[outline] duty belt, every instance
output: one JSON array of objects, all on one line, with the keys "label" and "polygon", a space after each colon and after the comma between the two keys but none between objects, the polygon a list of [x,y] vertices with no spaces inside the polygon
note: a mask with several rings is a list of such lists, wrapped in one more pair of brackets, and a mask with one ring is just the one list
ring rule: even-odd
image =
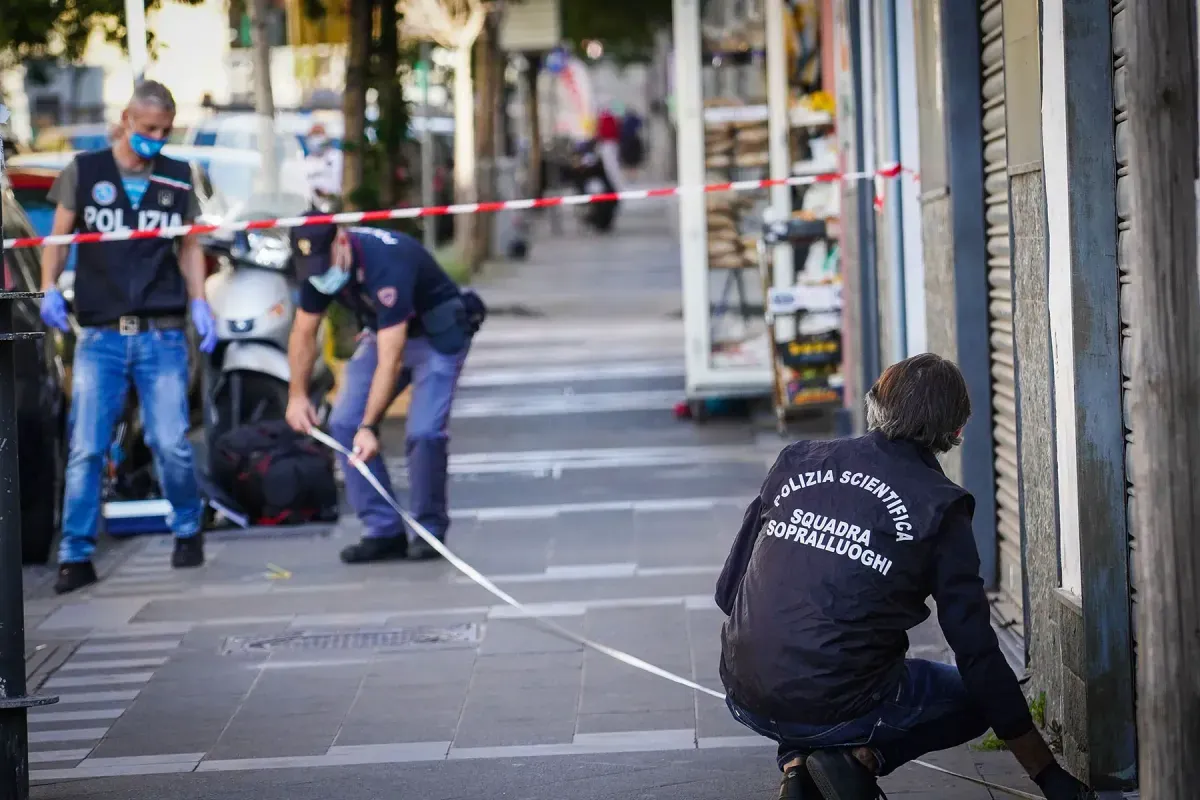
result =
[{"label": "duty belt", "polygon": [[100,329],[117,330],[123,335],[134,335],[154,330],[177,330],[186,327],[186,317],[182,315],[173,315],[149,317],[132,315],[120,317],[116,320],[92,326]]}]

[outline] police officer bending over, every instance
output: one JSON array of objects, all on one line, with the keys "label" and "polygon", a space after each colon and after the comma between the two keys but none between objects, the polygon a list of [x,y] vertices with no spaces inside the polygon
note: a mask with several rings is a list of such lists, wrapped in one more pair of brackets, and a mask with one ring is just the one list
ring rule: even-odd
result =
[{"label": "police officer bending over", "polygon": [[[955,364],[926,353],[889,367],[866,396],[868,435],[851,439],[799,442],[784,449],[747,512],[717,585],[716,602],[729,617],[723,628],[720,671],[733,717],[751,729],[778,742],[782,800],[873,800],[881,795],[876,779],[925,754],[962,745],[992,728],[1050,800],[1093,797],[1088,789],[1059,766],[1033,722],[1024,697],[993,632],[972,529],[973,497],[945,476],[936,458],[958,444],[971,410],[967,386]],[[928,597],[936,600],[939,622],[959,666],[906,658],[909,630],[929,617]]]},{"label": "police officer bending over", "polygon": [[[206,353],[216,345],[215,321],[204,297],[205,262],[197,239],[190,236],[178,241],[166,238],[79,244],[74,289],[75,315],[80,326],[73,364],[69,455],[66,471],[57,592],[66,593],[97,581],[92,562],[100,514],[102,470],[130,383],[136,388],[146,435],[163,491],[172,508],[169,523],[176,540],[171,564],[178,569],[203,564],[202,503],[193,469],[193,456],[189,440],[187,310]],[[188,163],[159,155],[173,126],[176,107],[172,95],[163,85],[149,80],[137,85],[111,149],[78,154],[57,178],[49,194],[56,204],[53,234],[157,229],[189,224],[199,211]],[[48,326],[71,331],[65,300],[57,288],[66,248],[52,245],[43,250],[41,318]]]},{"label": "police officer bending over", "polygon": [[[340,230],[331,225],[311,225],[293,230],[292,244],[300,276],[306,276],[289,344],[291,384],[287,418],[293,429],[307,434],[318,421],[308,393],[320,319],[335,299],[355,313],[363,329],[355,353],[346,366],[329,424],[332,436],[356,455],[388,491],[392,491],[384,460],[379,455],[378,427],[396,396],[410,384],[413,390],[405,428],[412,515],[441,541],[449,528],[447,501],[448,423],[454,391],[473,336],[486,314],[482,303],[472,291],[463,292],[417,240],[401,233],[366,227]],[[363,539],[340,552],[343,562],[354,563],[404,558],[423,559],[439,555],[419,537],[410,544],[401,518],[360,473],[339,454],[348,499],[366,529]]]}]

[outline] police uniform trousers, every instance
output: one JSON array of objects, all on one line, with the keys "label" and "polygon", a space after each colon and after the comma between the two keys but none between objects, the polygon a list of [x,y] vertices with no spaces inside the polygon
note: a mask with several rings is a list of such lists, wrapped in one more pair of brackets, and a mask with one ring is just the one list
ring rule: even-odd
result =
[{"label": "police uniform trousers", "polygon": [[[455,388],[469,350],[469,342],[458,354],[444,354],[434,349],[425,337],[412,337],[406,341],[403,357],[403,368],[394,397],[411,385],[412,393],[406,423],[406,446],[408,481],[410,487],[409,512],[434,536],[443,539],[449,526],[447,490],[448,470],[448,425]],[[372,331],[364,331],[352,358],[346,365],[339,392],[329,421],[331,433],[338,442],[349,449],[362,421],[378,357],[376,334]],[[398,515],[362,475],[339,453],[348,501],[363,523],[367,538],[404,535],[405,527]],[[378,454],[367,465],[374,477],[394,496],[384,459]]]}]

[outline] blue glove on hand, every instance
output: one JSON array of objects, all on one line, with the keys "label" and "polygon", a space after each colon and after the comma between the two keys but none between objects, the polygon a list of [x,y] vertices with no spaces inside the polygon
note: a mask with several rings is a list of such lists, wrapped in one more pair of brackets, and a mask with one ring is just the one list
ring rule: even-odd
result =
[{"label": "blue glove on hand", "polygon": [[51,289],[45,292],[40,307],[40,317],[47,326],[52,327],[64,332],[71,331],[65,299],[58,289]]},{"label": "blue glove on hand", "polygon": [[217,325],[209,304],[203,299],[193,299],[190,304],[190,310],[192,323],[200,339],[199,347],[200,351],[207,354],[212,353],[218,342]]}]

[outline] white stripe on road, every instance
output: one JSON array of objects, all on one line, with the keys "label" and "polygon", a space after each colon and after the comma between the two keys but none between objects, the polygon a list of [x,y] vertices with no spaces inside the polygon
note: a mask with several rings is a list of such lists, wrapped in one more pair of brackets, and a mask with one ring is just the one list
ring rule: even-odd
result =
[{"label": "white stripe on road", "polygon": [[490,388],[538,384],[569,383],[624,379],[671,378],[683,377],[684,373],[682,362],[676,359],[658,361],[632,362],[625,364],[599,364],[588,366],[535,367],[465,371],[458,384],[459,389]]},{"label": "white stripe on road", "polygon": [[[715,575],[721,571],[722,565],[663,567],[639,567],[635,564],[598,564],[567,567],[548,567],[544,572],[488,576],[496,583],[523,584],[596,579],[682,577],[701,575]],[[459,584],[469,584],[474,583],[468,577],[455,577],[453,582]]]},{"label": "white stripe on road", "polygon": [[[449,461],[449,474],[456,475],[501,474],[526,474],[555,477],[568,470],[625,469],[724,463],[741,463],[762,464],[765,459],[763,453],[750,446],[732,445],[726,446],[631,448],[605,448],[559,451],[531,451],[451,454]],[[387,460],[388,473],[398,477],[407,474],[406,459],[398,456]]]},{"label": "white stripe on road", "polygon": [[776,747],[770,740],[760,737],[698,737],[694,729],[577,735],[570,743],[456,748],[449,742],[418,742],[353,746],[333,746],[324,755],[206,760],[177,756],[178,761],[167,761],[171,756],[161,756],[157,762],[111,759],[89,760],[72,769],[35,770],[30,773],[31,780],[41,781],[196,772],[236,772],[264,770],[430,762],[453,760],[495,760],[555,756],[591,756],[609,754]]},{"label": "white stripe on road", "polygon": [[73,729],[30,732],[28,738],[30,743],[44,743],[99,740],[108,732],[108,727],[100,728]]},{"label": "white stripe on road", "polygon": [[485,397],[459,396],[453,404],[452,417],[456,419],[510,417],[658,410],[669,411],[684,397],[681,390],[643,391],[569,394],[565,393],[551,394],[545,393],[515,397],[511,396]]},{"label": "white stripe on road", "polygon": [[598,513],[615,511],[650,512],[704,510],[722,506],[744,507],[748,501],[744,495],[735,497],[601,502],[530,506],[507,506],[452,510],[450,516],[454,519],[475,519],[481,521],[539,519],[547,519],[566,514],[581,513]]},{"label": "white stripe on road", "polygon": [[134,673],[100,674],[80,676],[54,676],[43,685],[47,688],[60,688],[138,684],[148,683],[153,677],[153,672],[137,672]]},{"label": "white stripe on road", "polygon": [[140,695],[140,690],[119,690],[115,691],[81,692],[58,694],[58,702],[55,706],[74,704],[109,703],[114,702],[127,702],[135,700]]},{"label": "white stripe on road", "polygon": [[682,342],[684,334],[683,323],[679,320],[645,322],[629,321],[618,324],[608,323],[601,324],[578,322],[565,326],[560,322],[530,321],[489,322],[475,339],[476,345],[487,347],[503,345],[534,344],[566,344],[593,345],[599,339],[610,342],[624,339],[637,342],[654,341],[673,341]]},{"label": "white stripe on road", "polygon": [[73,750],[54,750],[40,751],[34,750],[29,753],[29,762],[32,764],[45,763],[52,763],[77,762],[87,757],[91,751],[90,749],[75,749]]},{"label": "white stripe on road", "polygon": [[664,360],[670,358],[682,360],[683,354],[682,339],[675,342],[658,344],[652,342],[629,345],[610,345],[600,342],[589,345],[557,346],[523,346],[494,349],[482,348],[472,350],[467,358],[467,368],[510,366],[526,366],[554,364],[573,364],[599,350],[604,362],[617,363],[651,360]]},{"label": "white stripe on road", "polygon": [[28,717],[28,725],[33,726],[53,723],[68,722],[79,722],[117,719],[124,713],[125,709],[105,709],[63,712],[59,711],[55,712],[31,713]]},{"label": "white stripe on road", "polygon": [[155,657],[151,658],[129,659],[71,660],[59,667],[59,671],[100,670],[109,669],[114,670],[150,668],[164,665],[168,661],[168,657]]},{"label": "white stripe on road", "polygon": [[132,642],[122,642],[107,644],[92,644],[81,647],[76,651],[76,655],[95,655],[125,653],[152,652],[178,649],[180,642],[177,638],[169,640],[152,640]]}]

